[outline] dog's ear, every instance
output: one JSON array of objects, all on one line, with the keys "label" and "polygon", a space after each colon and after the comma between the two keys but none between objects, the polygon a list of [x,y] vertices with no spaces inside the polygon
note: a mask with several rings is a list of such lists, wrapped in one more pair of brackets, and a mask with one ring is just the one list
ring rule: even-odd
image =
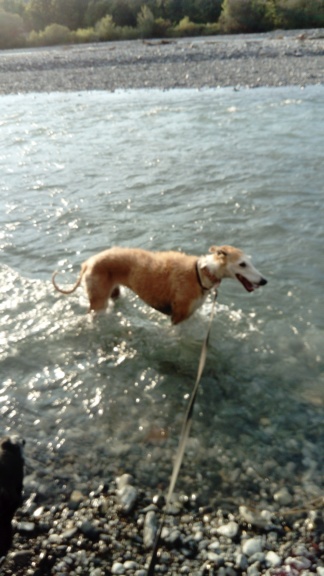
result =
[{"label": "dog's ear", "polygon": [[209,249],[209,252],[217,254],[219,256],[226,257],[227,255],[227,251],[222,247],[215,246],[211,246]]}]

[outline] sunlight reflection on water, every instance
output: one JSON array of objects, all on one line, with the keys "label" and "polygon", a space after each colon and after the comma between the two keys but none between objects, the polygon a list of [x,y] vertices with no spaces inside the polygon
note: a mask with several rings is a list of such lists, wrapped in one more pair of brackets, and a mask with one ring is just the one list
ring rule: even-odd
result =
[{"label": "sunlight reflection on water", "polygon": [[[323,300],[321,282],[323,278],[321,197],[323,177],[323,87],[304,89],[292,88],[235,92],[230,90],[33,95],[2,97],[0,147],[2,176],[0,210],[2,260],[0,270],[1,301],[0,306],[1,381],[0,404],[3,432],[17,431],[58,454],[76,453],[81,461],[94,458],[93,473],[100,453],[117,467],[133,467],[144,482],[152,483],[167,474],[189,392],[195,378],[201,343],[206,330],[210,302],[182,327],[170,328],[169,319],[146,307],[126,290],[121,300],[94,321],[85,314],[87,302],[81,289],[68,298],[55,294],[49,281],[54,268],[67,271],[62,283],[74,283],[81,262],[96,251],[115,244],[205,253],[213,243],[231,243],[244,248],[269,280],[270,285],[250,296],[228,280],[221,285],[203,384],[198,399],[187,466],[192,468],[192,483],[199,471],[219,466],[231,468],[236,457],[241,463],[251,458],[261,467],[264,458],[297,458],[288,447],[292,436],[302,445],[319,445],[323,403]],[[205,474],[204,484],[213,492],[215,478]],[[320,469],[314,481],[319,483]]]}]

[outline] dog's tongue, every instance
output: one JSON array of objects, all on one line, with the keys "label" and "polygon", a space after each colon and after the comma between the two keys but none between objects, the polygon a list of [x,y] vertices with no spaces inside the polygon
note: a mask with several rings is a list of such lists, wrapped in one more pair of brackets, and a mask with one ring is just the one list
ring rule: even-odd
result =
[{"label": "dog's tongue", "polygon": [[240,274],[236,274],[236,276],[237,278],[248,292],[252,292],[254,291],[254,287],[252,283]]}]

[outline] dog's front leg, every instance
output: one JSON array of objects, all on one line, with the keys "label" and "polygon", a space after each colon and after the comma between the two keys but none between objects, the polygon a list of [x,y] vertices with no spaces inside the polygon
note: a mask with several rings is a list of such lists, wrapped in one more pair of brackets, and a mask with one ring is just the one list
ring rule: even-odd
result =
[{"label": "dog's front leg", "polygon": [[171,320],[173,325],[179,324],[181,322],[185,320],[189,317],[190,313],[189,312],[188,306],[179,304],[173,304],[172,307]]}]

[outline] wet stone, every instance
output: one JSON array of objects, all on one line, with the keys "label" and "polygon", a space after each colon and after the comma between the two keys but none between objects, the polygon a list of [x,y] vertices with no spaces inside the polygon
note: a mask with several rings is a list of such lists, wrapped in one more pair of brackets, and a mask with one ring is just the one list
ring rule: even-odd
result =
[{"label": "wet stone", "polygon": [[85,521],[77,524],[79,529],[85,537],[94,542],[99,540],[99,536],[100,534],[97,528],[92,525],[89,521]]},{"label": "wet stone", "polygon": [[146,549],[152,548],[152,547],[154,543],[157,531],[157,520],[156,515],[154,511],[149,511],[146,515],[144,523],[143,537],[144,545]]},{"label": "wet stone", "polygon": [[232,539],[237,535],[239,527],[237,523],[233,521],[231,521],[226,524],[222,525],[217,528],[217,533],[220,535],[225,536]]},{"label": "wet stone", "polygon": [[113,575],[120,575],[125,573],[125,568],[123,564],[119,562],[115,562],[112,566],[111,571]]},{"label": "wet stone", "polygon": [[250,557],[251,556],[256,553],[262,551],[262,538],[257,536],[249,539],[245,540],[242,545],[242,550],[245,555]]}]

